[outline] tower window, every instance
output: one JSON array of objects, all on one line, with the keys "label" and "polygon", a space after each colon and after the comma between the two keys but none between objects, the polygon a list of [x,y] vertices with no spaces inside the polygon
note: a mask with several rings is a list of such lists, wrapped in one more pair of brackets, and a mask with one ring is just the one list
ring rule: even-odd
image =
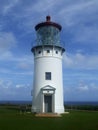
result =
[{"label": "tower window", "polygon": [[58,54],[58,51],[56,51],[56,54]]},{"label": "tower window", "polygon": [[41,51],[38,51],[38,54],[41,54]]},{"label": "tower window", "polygon": [[47,53],[50,53],[50,50],[47,50]]},{"label": "tower window", "polygon": [[45,72],[45,79],[47,80],[51,80],[51,72]]}]

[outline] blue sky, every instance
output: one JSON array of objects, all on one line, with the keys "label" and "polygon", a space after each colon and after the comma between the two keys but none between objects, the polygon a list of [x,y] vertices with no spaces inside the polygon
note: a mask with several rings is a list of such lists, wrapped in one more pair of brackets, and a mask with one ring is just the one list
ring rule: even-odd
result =
[{"label": "blue sky", "polygon": [[62,25],[61,40],[65,45],[66,51],[63,58],[63,63],[64,97],[65,101],[98,101],[98,0],[4,0],[2,1],[0,0],[0,100],[30,100],[32,99],[31,95],[31,91],[33,83],[33,55],[30,51],[33,43],[35,43],[36,38],[36,34],[34,28],[36,24],[45,20],[46,15],[51,15],[53,21],[58,23]]}]

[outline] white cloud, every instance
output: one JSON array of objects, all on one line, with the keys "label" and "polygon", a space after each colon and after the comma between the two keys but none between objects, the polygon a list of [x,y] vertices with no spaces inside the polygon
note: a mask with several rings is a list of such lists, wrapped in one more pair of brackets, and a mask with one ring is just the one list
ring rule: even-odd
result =
[{"label": "white cloud", "polygon": [[11,70],[4,67],[0,67],[0,72],[1,76],[3,72],[3,74],[8,74],[9,73],[10,75],[11,71]]},{"label": "white cloud", "polygon": [[67,67],[68,68],[77,68],[92,69],[98,69],[98,55],[84,55],[80,53],[75,53],[77,54],[72,54],[64,55],[64,62],[65,66],[64,64],[65,68]]},{"label": "white cloud", "polygon": [[83,85],[85,86],[80,86],[77,88],[81,91],[88,91],[89,89],[87,85]]},{"label": "white cloud", "polygon": [[[66,29],[67,25],[69,28],[69,26],[73,26],[77,24],[83,23],[83,21],[88,21],[89,18],[93,17],[94,11],[97,10],[98,10],[97,8],[98,2],[97,0],[85,0],[87,1],[83,0],[74,0],[74,3],[72,0],[70,1],[62,1],[62,8],[60,8],[60,10],[58,12],[57,19],[61,19],[60,20],[62,19],[61,23],[63,24]],[[90,17],[87,16],[89,15]]]},{"label": "white cloud", "polygon": [[[23,18],[24,22],[23,24],[25,25],[29,23],[33,23],[31,24],[38,22],[37,20],[42,21],[42,18],[44,18],[44,15],[50,14],[51,15],[58,20],[63,20],[61,21],[63,24],[72,22],[70,23],[77,22],[75,21],[80,19],[81,18],[76,18],[78,13],[79,15],[80,13],[84,14],[84,15],[88,13],[91,14],[92,10],[93,10],[97,9],[97,5],[98,1],[96,0],[78,0],[80,1],[74,0],[74,3],[72,0],[68,1],[62,0],[61,1],[57,0],[49,0],[51,1],[46,0],[40,1],[41,0],[35,1],[28,1],[28,2],[23,0],[19,1],[20,0],[11,0],[4,5],[3,12],[9,12],[9,10],[13,11],[9,13],[12,13],[14,18],[16,17],[17,19],[21,18],[19,19]],[[10,10],[14,7],[15,5],[17,9],[18,7],[18,10]],[[18,11],[19,9],[19,13]],[[34,22],[35,21],[37,22]]]},{"label": "white cloud", "polygon": [[[75,37],[77,41],[80,39],[85,40],[87,41],[92,35],[92,39],[94,39],[98,36],[95,36],[95,32],[97,34],[97,30],[96,32],[93,29],[93,27],[89,29],[89,28],[87,29],[86,30],[84,25],[84,30],[83,29],[81,30],[83,27],[79,27],[85,23],[85,21],[89,21],[89,20],[94,18],[92,17],[97,15],[94,15],[94,10],[98,10],[97,7],[97,5],[98,1],[96,0],[78,0],[80,1],[74,0],[74,3],[72,0],[68,1],[60,0],[62,1],[57,0],[53,1],[53,0],[48,1],[48,0],[39,1],[41,0],[35,1],[28,1],[28,2],[23,0],[19,1],[20,0],[12,0],[10,1],[5,5],[4,9],[8,11],[4,11],[7,12],[9,11],[7,10],[11,10],[14,6],[17,6],[14,8],[18,8],[18,10],[12,10],[13,11],[9,13],[12,13],[13,19],[15,19],[15,21],[18,21],[16,25],[19,28],[27,30],[24,32],[27,33],[31,33],[32,26],[41,21],[45,20],[44,16],[45,17],[48,14],[50,14],[55,20],[60,21],[61,25],[62,23],[63,29],[65,26],[65,28],[71,24],[74,26],[77,25],[78,27],[79,28]],[[88,17],[88,15],[89,13],[90,17]],[[84,31],[84,34],[83,32],[81,36],[81,33]],[[71,28],[70,30],[72,30]],[[94,36],[93,34],[94,32]],[[79,31],[80,29],[80,32]],[[91,31],[92,30],[94,31]]]},{"label": "white cloud", "polygon": [[[52,9],[53,6],[56,5],[57,2],[58,4],[58,0],[52,1],[54,0],[47,1],[49,0],[45,0],[41,1],[37,1],[35,5],[34,3],[33,9],[34,11],[39,12],[41,11],[44,12],[49,10]],[[41,9],[41,10],[40,11],[40,9]]]},{"label": "white cloud", "polygon": [[84,55],[80,53],[76,53],[76,59],[79,61],[84,61],[85,60],[85,56]]},{"label": "white cloud", "polygon": [[30,65],[24,62],[22,62],[18,64],[18,67],[22,69],[29,69],[30,66],[28,66]]},{"label": "white cloud", "polygon": [[[13,55],[11,51],[5,51],[1,50],[2,52],[0,55],[1,55],[0,58],[0,60],[6,60],[4,61],[9,60],[13,58]],[[7,48],[6,47],[6,49],[7,49]]]},{"label": "white cloud", "polygon": [[19,83],[21,84],[16,84],[16,85],[10,80],[6,80],[0,79],[0,100],[28,100],[26,99],[30,100],[31,98],[31,85],[30,84],[26,84],[25,82],[25,84]]},{"label": "white cloud", "polygon": [[83,92],[89,92],[89,95],[91,92],[93,96],[94,93],[97,93],[98,89],[98,84],[96,82],[96,84],[92,82],[90,83],[86,83],[82,81],[82,82],[79,83],[78,87],[76,87],[78,91]]},{"label": "white cloud", "polygon": [[92,67],[93,68],[98,68],[98,56],[96,55],[94,56],[89,56],[87,60],[87,64],[88,68]]},{"label": "white cloud", "polygon": [[67,55],[64,55],[64,62],[67,67],[69,67],[73,66],[73,62],[72,58]]},{"label": "white cloud", "polygon": [[12,87],[12,82],[10,80],[6,80],[0,79],[0,88],[7,89],[11,87]]},{"label": "white cloud", "polygon": [[90,85],[91,89],[97,91],[98,89],[98,85],[94,84],[96,83],[91,83]]},{"label": "white cloud", "polygon": [[92,43],[93,44],[97,44],[98,46],[98,41],[97,43],[98,39],[98,35],[97,37],[98,31],[98,26],[97,25],[93,25],[94,24],[92,21],[92,25],[88,26],[86,25],[80,25],[79,29],[77,28],[75,32],[75,34],[73,38],[73,41],[77,43],[88,44],[90,45]]},{"label": "white cloud", "polygon": [[[25,55],[21,57],[14,57],[14,58],[12,58],[12,62],[15,62],[15,68],[16,68],[20,70],[21,69],[21,70],[28,70],[28,72],[26,72],[26,74],[28,73],[28,74],[31,74],[32,72],[31,70],[33,70],[34,61],[32,55]],[[31,71],[31,73],[29,71]],[[25,73],[25,72],[24,73]]]},{"label": "white cloud", "polygon": [[0,32],[0,52],[3,52],[8,50],[11,49],[11,48],[16,46],[17,41],[13,33],[9,32]]},{"label": "white cloud", "polygon": [[16,84],[16,88],[30,88],[32,86],[29,84]]},{"label": "white cloud", "polygon": [[0,33],[3,28],[3,26],[0,22]]},{"label": "white cloud", "polygon": [[8,1],[3,7],[2,11],[4,15],[8,13],[9,13],[10,10],[17,4],[19,0],[9,0],[11,1],[8,0]]},{"label": "white cloud", "polygon": [[3,81],[4,80],[0,79],[0,87],[4,86],[3,85]]},{"label": "white cloud", "polygon": [[22,88],[26,86],[23,84],[18,84],[17,83],[16,88]]}]

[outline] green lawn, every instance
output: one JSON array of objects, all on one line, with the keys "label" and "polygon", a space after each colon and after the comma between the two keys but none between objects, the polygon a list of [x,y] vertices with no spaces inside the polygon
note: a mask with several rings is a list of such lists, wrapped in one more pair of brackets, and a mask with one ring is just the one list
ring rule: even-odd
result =
[{"label": "green lawn", "polygon": [[2,108],[0,106],[0,130],[98,130],[98,112],[90,112],[82,111],[84,112],[76,111],[72,111],[68,114],[62,115],[62,117],[56,118],[50,118],[42,117],[44,118],[38,117],[36,117],[32,114],[28,113],[24,114],[20,114],[20,112],[16,110],[12,109]]}]

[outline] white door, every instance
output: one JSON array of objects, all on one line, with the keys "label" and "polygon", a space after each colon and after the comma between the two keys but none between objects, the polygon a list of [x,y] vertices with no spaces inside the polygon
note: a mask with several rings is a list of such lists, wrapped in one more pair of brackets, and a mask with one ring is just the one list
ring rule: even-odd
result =
[{"label": "white door", "polygon": [[51,113],[52,111],[52,95],[44,95],[44,100],[45,108],[44,106],[45,110],[45,113]]}]

